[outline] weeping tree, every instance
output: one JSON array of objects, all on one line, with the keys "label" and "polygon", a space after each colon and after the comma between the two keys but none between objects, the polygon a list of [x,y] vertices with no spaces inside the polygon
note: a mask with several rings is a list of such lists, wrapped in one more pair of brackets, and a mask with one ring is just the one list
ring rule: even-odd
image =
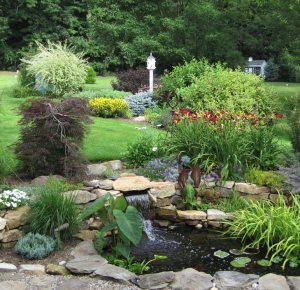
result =
[{"label": "weeping tree", "polygon": [[18,114],[22,116],[19,122],[21,130],[19,139],[15,145],[14,149],[18,162],[18,170],[23,174],[30,177],[35,177],[39,175],[59,174],[66,175],[75,173],[76,168],[80,167],[88,162],[86,157],[80,150],[83,146],[84,137],[89,129],[88,124],[92,123],[86,100],[79,98],[68,98],[60,102],[55,102],[47,98],[39,98],[37,99],[28,99],[19,106]]},{"label": "weeping tree", "polygon": [[21,59],[22,62],[26,64],[26,68],[29,75],[35,77],[36,81],[35,83],[37,90],[42,91],[47,90],[51,90],[55,96],[62,96],[66,93],[79,90],[82,85],[85,81],[88,67],[87,61],[84,57],[84,52],[79,53],[75,53],[75,47],[66,44],[58,43],[53,43],[48,41],[46,46],[36,41],[38,53],[30,57]]}]

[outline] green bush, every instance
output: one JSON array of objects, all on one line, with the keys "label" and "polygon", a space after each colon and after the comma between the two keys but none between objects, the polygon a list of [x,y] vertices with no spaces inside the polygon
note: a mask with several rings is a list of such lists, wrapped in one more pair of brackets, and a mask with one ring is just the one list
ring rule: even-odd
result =
[{"label": "green bush", "polygon": [[158,107],[160,106],[154,106],[156,107],[147,108],[145,109],[144,114],[147,121],[152,125],[158,128],[167,128],[171,125],[172,117],[172,112],[169,107],[168,109],[166,106]]},{"label": "green bush", "polygon": [[28,234],[18,240],[17,244],[15,246],[15,252],[30,260],[37,259],[41,259],[47,256],[54,250],[56,245],[56,241],[52,238],[48,236],[38,234],[28,233]]},{"label": "green bush", "polygon": [[55,102],[47,98],[41,98],[37,99],[28,99],[20,105],[18,114],[22,116],[19,122],[21,129],[20,137],[14,148],[18,161],[18,169],[23,174],[33,177],[40,175],[58,174],[65,175],[73,168],[87,163],[87,159],[80,150],[83,145],[84,136],[88,131],[88,124],[92,123],[90,116],[90,111],[87,107],[87,102],[79,98],[69,98],[61,102]]},{"label": "green bush", "polygon": [[39,191],[33,194],[28,204],[30,208],[29,214],[30,224],[30,232],[37,233],[54,237],[54,230],[66,223],[69,225],[68,228],[60,232],[60,239],[63,240],[70,239],[74,234],[78,232],[79,223],[77,219],[79,214],[79,210],[74,199],[76,198],[73,194],[67,195],[63,193],[65,189],[65,184],[51,178],[48,178],[45,186],[41,187]]},{"label": "green bush", "polygon": [[208,111],[219,109],[220,111],[225,109],[231,112],[249,112],[259,116],[267,116],[276,112],[278,106],[274,89],[269,86],[266,86],[263,79],[252,74],[245,73],[238,70],[234,71],[219,64],[209,66],[202,75],[194,80],[194,83],[189,86],[180,88],[177,91],[182,99],[182,106],[193,111],[201,110]]},{"label": "green bush", "polygon": [[87,72],[87,74],[85,80],[85,84],[95,84],[96,82],[96,73],[94,69],[92,68],[94,67],[88,67]]},{"label": "green bush", "polygon": [[12,90],[11,96],[14,98],[25,98],[34,96],[38,96],[39,94],[39,92],[33,87],[32,87],[14,86]]},{"label": "green bush", "polygon": [[127,92],[122,91],[118,91],[110,89],[108,89],[104,88],[106,89],[102,89],[95,91],[89,90],[85,90],[82,92],[78,92],[72,95],[75,97],[78,97],[90,99],[93,99],[97,97],[109,98],[113,99],[114,98],[124,99],[123,98],[132,94]]},{"label": "green bush", "polygon": [[126,162],[128,167],[132,168],[137,167],[143,166],[145,163],[151,160],[161,156],[162,152],[157,140],[155,139],[153,135],[148,133],[148,132],[141,131],[141,133],[139,137],[135,140],[127,144],[127,150],[125,154],[124,155],[124,159]]},{"label": "green bush", "polygon": [[60,97],[69,92],[76,92],[81,87],[85,80],[87,72],[87,61],[83,58],[85,53],[75,53],[75,48],[67,45],[68,44],[54,43],[47,41],[47,47],[38,42],[36,42],[39,53],[22,59],[23,62],[27,64],[27,70],[29,75],[37,78],[36,85],[37,90],[43,91],[50,86],[56,96]]},{"label": "green bush", "polygon": [[252,168],[246,172],[246,178],[248,182],[256,184],[260,186],[275,186],[277,187],[282,186],[283,180],[284,182],[284,177],[281,175],[273,171],[264,171],[254,168]]},{"label": "green bush", "polygon": [[20,69],[17,76],[17,79],[19,86],[23,87],[27,87],[34,88],[35,82],[34,77],[30,75],[29,74],[27,70],[27,66],[25,63],[21,63],[20,65]]},{"label": "green bush", "polygon": [[[206,70],[209,66],[208,60],[204,59],[197,61],[194,57],[190,62],[184,61],[186,62],[182,65],[175,66],[172,71],[172,72],[164,74],[161,78],[162,85],[157,91],[156,95],[159,99],[159,95],[168,93],[169,92],[177,92],[179,88],[187,87],[194,83],[196,79],[200,77]],[[161,100],[162,103],[166,100]]]},{"label": "green bush", "polygon": [[295,153],[299,153],[300,151],[300,93],[293,96],[289,97],[291,98],[286,98],[286,103],[288,108],[287,119],[291,134],[291,142]]},{"label": "green bush", "polygon": [[129,111],[129,105],[122,99],[114,99],[99,97],[101,98],[95,98],[89,101],[89,107],[92,112],[96,115],[100,117],[108,118],[109,117],[121,117],[126,116],[126,112]]},{"label": "green bush", "polygon": [[279,76],[278,71],[278,66],[271,60],[269,60],[265,68],[265,81],[269,82],[273,82],[278,80]]}]

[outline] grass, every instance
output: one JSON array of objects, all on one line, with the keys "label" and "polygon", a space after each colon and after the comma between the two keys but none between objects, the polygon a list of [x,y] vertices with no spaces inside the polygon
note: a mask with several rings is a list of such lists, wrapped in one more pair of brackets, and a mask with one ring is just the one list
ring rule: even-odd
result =
[{"label": "grass", "polygon": [[[122,153],[126,152],[127,143],[137,138],[139,131],[135,128],[138,124],[130,122],[125,122],[113,119],[106,119],[93,117],[95,123],[90,126],[90,133],[86,137],[83,151],[91,162],[103,161],[122,158]],[[13,110],[25,100],[10,97],[13,86],[17,84],[14,72],[0,72],[0,145],[4,148],[15,143],[19,135],[19,127],[17,123],[20,117],[15,114],[17,113]],[[266,84],[274,86],[278,94],[278,101],[283,104],[283,110],[285,110],[285,98],[294,95],[300,91],[300,84],[290,83],[286,87],[286,83],[276,83],[272,82]],[[84,85],[84,90],[97,90],[105,88],[111,88],[111,82],[115,77],[98,77],[95,84]],[[281,140],[283,145],[290,145],[289,134],[287,127],[286,120],[282,118],[278,125],[277,133]],[[158,135],[159,131],[147,125],[147,130]],[[284,115],[287,112],[283,111]]]},{"label": "grass", "polygon": [[[139,136],[140,132],[135,127],[139,127],[143,126],[136,123],[111,119],[106,119],[93,117],[94,123],[90,127],[90,132],[85,139],[83,152],[91,162],[104,161],[122,158],[122,153],[126,152],[127,144]],[[15,73],[0,72],[0,90],[1,94],[0,105],[0,145],[4,148],[13,144],[17,141],[19,134],[19,130],[18,121],[20,117],[16,115],[14,109],[20,105],[25,99],[11,98],[10,96],[13,86],[17,84]],[[98,77],[95,84],[84,85],[84,90],[97,90],[105,88],[111,88],[111,81],[115,78],[111,77]],[[147,130],[154,134],[158,134],[160,131],[151,127],[150,125],[147,125]]]}]

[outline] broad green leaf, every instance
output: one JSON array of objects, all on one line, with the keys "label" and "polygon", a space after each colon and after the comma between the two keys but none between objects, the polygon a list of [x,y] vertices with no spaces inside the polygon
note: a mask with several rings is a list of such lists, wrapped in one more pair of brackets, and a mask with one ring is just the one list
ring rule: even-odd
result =
[{"label": "broad green leaf", "polygon": [[127,202],[124,196],[118,196],[115,200],[114,210],[115,209],[117,209],[123,211],[126,209],[127,203]]},{"label": "broad green leaf", "polygon": [[132,206],[128,206],[125,213],[117,209],[113,211],[116,218],[116,221],[120,229],[128,239],[136,245],[137,244],[138,244],[142,236],[142,232],[143,224],[142,220],[136,208]]},{"label": "broad green leaf", "polygon": [[109,192],[107,193],[99,198],[100,199],[95,200],[92,204],[85,209],[79,217],[78,219],[81,220],[85,218],[86,218],[99,210],[104,206],[107,201],[108,198],[110,194]]},{"label": "broad green leaf", "polygon": [[101,233],[105,233],[112,230],[116,228],[117,224],[118,223],[114,222],[109,224],[104,226],[100,231]]},{"label": "broad green leaf", "polygon": [[130,253],[130,244],[122,243],[118,243],[118,248],[121,254],[126,258],[128,258]]}]

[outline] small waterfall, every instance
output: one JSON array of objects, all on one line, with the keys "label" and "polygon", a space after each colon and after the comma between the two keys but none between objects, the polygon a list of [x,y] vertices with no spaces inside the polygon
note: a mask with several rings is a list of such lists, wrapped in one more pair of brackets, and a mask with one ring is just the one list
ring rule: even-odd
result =
[{"label": "small waterfall", "polygon": [[136,207],[141,213],[145,213],[150,212],[150,207],[149,198],[147,193],[141,193],[143,194],[139,194],[129,195],[125,196],[126,199],[129,205]]},{"label": "small waterfall", "polygon": [[139,211],[141,216],[143,220],[143,229],[146,234],[147,234],[148,240],[153,241],[155,240],[155,236],[151,220],[150,219],[150,206],[148,193],[142,193],[138,194],[135,194],[124,196],[126,199],[129,205],[134,206]]}]

